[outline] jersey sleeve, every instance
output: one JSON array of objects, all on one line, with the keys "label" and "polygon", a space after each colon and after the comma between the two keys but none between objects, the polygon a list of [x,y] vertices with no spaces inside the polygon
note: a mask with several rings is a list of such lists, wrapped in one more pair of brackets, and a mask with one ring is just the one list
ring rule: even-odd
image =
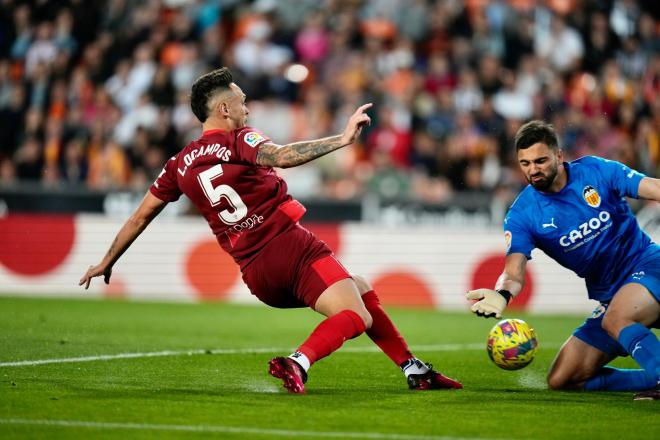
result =
[{"label": "jersey sleeve", "polygon": [[507,256],[514,253],[520,253],[526,256],[527,259],[531,259],[531,252],[535,247],[533,238],[529,230],[525,225],[523,220],[518,213],[513,210],[509,210],[503,224],[506,249],[506,254]]},{"label": "jersey sleeve", "polygon": [[169,160],[167,162],[155,182],[150,186],[150,192],[156,197],[165,202],[172,202],[178,200],[182,193],[181,189],[179,188],[176,176],[177,168],[176,163],[177,165],[176,155]]},{"label": "jersey sleeve", "polygon": [[601,174],[610,185],[611,188],[621,196],[625,196],[633,198],[638,198],[638,190],[641,180],[646,176],[638,171],[634,170],[619,162],[596,157],[592,158],[596,162]]},{"label": "jersey sleeve", "polygon": [[238,156],[238,160],[242,162],[246,162],[250,164],[256,164],[256,160],[259,146],[271,140],[259,131],[251,127],[247,126],[235,131],[236,138],[235,141],[235,150]]}]

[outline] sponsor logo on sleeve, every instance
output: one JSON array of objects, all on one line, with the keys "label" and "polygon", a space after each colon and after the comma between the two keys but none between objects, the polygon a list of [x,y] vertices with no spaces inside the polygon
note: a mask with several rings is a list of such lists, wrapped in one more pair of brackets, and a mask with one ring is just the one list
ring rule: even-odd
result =
[{"label": "sponsor logo on sleeve", "polygon": [[244,142],[251,147],[255,147],[260,143],[266,140],[262,135],[256,132],[249,132],[244,135]]},{"label": "sponsor logo on sleeve", "polygon": [[583,197],[587,204],[592,207],[596,208],[600,206],[601,202],[601,198],[599,194],[595,188],[589,185],[586,185],[583,190]]},{"label": "sponsor logo on sleeve", "polygon": [[506,252],[508,253],[511,247],[512,239],[512,233],[508,230],[504,232],[505,244]]}]

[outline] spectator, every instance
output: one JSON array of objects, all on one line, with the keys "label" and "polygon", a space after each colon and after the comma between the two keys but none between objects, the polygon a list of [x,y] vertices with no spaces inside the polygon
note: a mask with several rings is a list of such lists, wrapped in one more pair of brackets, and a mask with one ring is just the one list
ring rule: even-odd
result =
[{"label": "spectator", "polygon": [[[221,64],[231,65],[250,96],[253,124],[264,127],[280,142],[319,137],[334,131],[357,101],[375,101],[374,124],[365,135],[366,145],[292,170],[306,195],[342,198],[357,197],[370,190],[429,201],[446,201],[458,191],[491,191],[504,201],[522,183],[511,155],[512,136],[525,118],[553,120],[568,157],[591,152],[610,155],[656,176],[659,171],[660,71],[659,41],[651,3],[620,0],[609,2],[539,2],[502,0],[492,2],[412,1],[329,2],[320,9],[316,1],[182,2],[167,5],[157,1],[109,0],[101,5],[97,2],[49,2],[48,14],[16,1],[13,10],[0,11],[4,40],[0,41],[0,158],[4,180],[81,184],[94,188],[135,188],[148,183],[162,160],[199,134],[199,126],[192,114],[187,95],[192,77]],[[305,64],[307,75],[293,81],[283,72],[293,62]]]},{"label": "spectator", "polygon": [[63,158],[60,164],[60,169],[59,174],[64,182],[72,186],[76,186],[85,182],[87,178],[88,168],[87,159],[85,155],[85,139],[75,137],[69,140],[64,148]]},{"label": "spectator", "polygon": [[55,60],[57,53],[57,47],[55,44],[53,37],[53,25],[49,22],[43,22],[38,27],[36,31],[36,37],[27,50],[26,55],[25,69],[28,77],[32,76],[38,65],[43,65],[48,66]]},{"label": "spectator", "polygon": [[566,24],[565,20],[561,17],[556,15],[552,17],[550,27],[546,30],[540,29],[535,36],[535,53],[542,59],[546,60],[552,68],[561,73],[571,72],[575,70],[580,64],[581,59],[584,53],[584,46],[580,34],[574,29]]},{"label": "spectator", "polygon": [[93,189],[116,189],[126,187],[130,180],[130,164],[123,149],[118,143],[111,141],[106,141],[100,148],[90,151],[89,162],[88,185]]},{"label": "spectator", "polygon": [[617,35],[610,28],[607,16],[603,11],[597,11],[589,17],[589,22],[588,29],[584,37],[585,45],[585,50],[582,67],[585,70],[591,73],[598,73],[607,60],[611,59],[619,45],[619,40]]},{"label": "spectator", "polygon": [[514,72],[506,71],[503,75],[503,87],[493,97],[493,107],[498,114],[507,119],[511,119],[524,120],[530,118],[533,114],[533,103],[531,97],[516,87],[515,76]]},{"label": "spectator", "polygon": [[16,157],[16,174],[18,179],[28,181],[38,181],[42,178],[44,164],[42,144],[35,137],[30,137],[25,140],[17,152]]},{"label": "spectator", "polygon": [[[4,108],[0,107],[0,131],[2,134],[2,139],[0,142],[0,157],[7,157],[12,156],[17,147],[21,139],[22,129],[26,132],[35,131],[39,128],[38,125],[30,127],[30,119],[26,119],[26,101],[24,88],[14,83],[9,89],[9,95],[7,104]],[[38,113],[37,109],[33,110]]]},{"label": "spectator", "polygon": [[140,98],[135,107],[127,113],[125,113],[114,130],[114,137],[120,145],[128,146],[133,139],[138,128],[153,129],[158,121],[158,109],[151,101],[148,95],[144,94]]},{"label": "spectator", "polygon": [[378,166],[382,168],[389,166],[405,169],[409,168],[411,157],[411,134],[405,122],[397,119],[396,111],[388,106],[383,106],[378,112],[378,127],[373,130],[368,137],[366,144],[369,157],[377,157],[379,161]]},{"label": "spectator", "polygon": [[470,67],[465,67],[459,72],[457,88],[454,91],[454,106],[456,111],[460,113],[467,113],[478,109],[481,105],[483,99],[483,95],[480,89],[475,72]]},{"label": "spectator", "polygon": [[315,64],[326,58],[329,48],[329,42],[330,38],[328,33],[325,28],[325,17],[320,11],[316,11],[308,17],[301,30],[296,37],[295,44],[296,51],[301,60],[306,63]]},{"label": "spectator", "polygon": [[635,0],[616,0],[611,10],[610,17],[610,24],[621,39],[635,35],[636,27],[639,20],[640,10]]},{"label": "spectator", "polygon": [[16,171],[14,163],[10,158],[2,158],[0,161],[0,187],[6,187],[16,183]]}]

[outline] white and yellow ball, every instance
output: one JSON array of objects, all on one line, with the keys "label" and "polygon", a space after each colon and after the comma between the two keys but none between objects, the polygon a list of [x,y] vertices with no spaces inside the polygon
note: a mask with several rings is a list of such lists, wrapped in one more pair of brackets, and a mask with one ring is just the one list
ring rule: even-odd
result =
[{"label": "white and yellow ball", "polygon": [[490,330],[487,343],[487,349],[490,359],[499,367],[508,370],[516,370],[524,367],[531,363],[535,356],[538,349],[538,342],[535,330],[524,321],[519,319],[505,319],[500,321]]}]

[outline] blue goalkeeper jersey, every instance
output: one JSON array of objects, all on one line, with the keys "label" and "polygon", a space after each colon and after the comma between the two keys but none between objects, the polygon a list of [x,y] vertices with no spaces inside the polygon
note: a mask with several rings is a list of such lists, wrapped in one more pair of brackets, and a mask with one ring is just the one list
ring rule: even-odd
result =
[{"label": "blue goalkeeper jersey", "polygon": [[520,253],[531,259],[531,251],[537,247],[563,266],[585,279],[590,298],[603,302],[609,301],[616,291],[615,287],[623,281],[645,249],[652,245],[651,239],[640,227],[624,197],[637,198],[639,184],[644,175],[618,162],[591,156],[586,156],[563,165],[568,173],[567,185],[559,193],[543,193],[528,184],[511,206],[504,221],[507,254]]}]

